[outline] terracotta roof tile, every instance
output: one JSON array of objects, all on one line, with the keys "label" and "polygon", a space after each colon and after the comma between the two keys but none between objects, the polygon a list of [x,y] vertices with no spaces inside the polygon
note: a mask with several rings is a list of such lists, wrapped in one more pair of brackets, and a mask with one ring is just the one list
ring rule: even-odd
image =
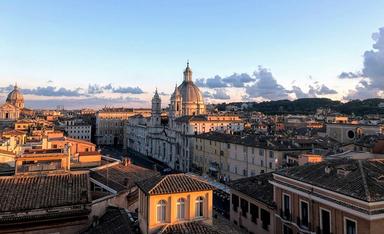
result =
[{"label": "terracotta roof tile", "polygon": [[335,159],[333,160],[329,160],[319,163],[289,168],[274,172],[276,174],[300,181],[335,192],[369,202],[384,201],[384,160],[365,160],[343,159]]},{"label": "terracotta roof tile", "polygon": [[126,166],[120,163],[112,166],[105,166],[99,169],[91,170],[91,178],[92,178],[115,190],[117,192],[125,190],[133,185],[137,182],[150,178],[158,174],[158,172],[154,171],[138,166],[131,164],[129,164]]},{"label": "terracotta roof tile", "polygon": [[[75,172],[71,173],[59,174],[28,176],[14,176],[0,177],[0,212],[13,212],[56,207],[81,204],[86,204],[90,202],[90,197],[88,173],[82,172]],[[85,191],[86,196],[83,195]]]},{"label": "terracotta roof tile", "polygon": [[162,234],[220,234],[220,232],[216,230],[212,227],[206,224],[196,221],[198,222],[188,222],[169,225],[168,225],[159,233]]},{"label": "terracotta roof tile", "polygon": [[210,190],[214,190],[216,188],[205,182],[191,177],[185,174],[171,174],[169,175],[161,175],[155,176],[144,181],[138,183],[138,185],[145,193],[153,195],[164,194],[178,193],[189,192]]}]

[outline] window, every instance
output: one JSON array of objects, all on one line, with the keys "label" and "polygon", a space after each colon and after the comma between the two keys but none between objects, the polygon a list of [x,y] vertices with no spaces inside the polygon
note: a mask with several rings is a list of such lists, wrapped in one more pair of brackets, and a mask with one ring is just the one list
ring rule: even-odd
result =
[{"label": "window", "polygon": [[204,201],[203,196],[202,198],[201,196],[197,198],[195,202],[195,217],[198,218],[203,217],[204,213],[203,210],[204,212]]},{"label": "window", "polygon": [[263,156],[264,154],[264,150],[263,149],[259,149],[259,156]]},{"label": "window", "polygon": [[346,218],[344,220],[344,233],[347,234],[357,234],[357,225],[356,221]]},{"label": "window", "polygon": [[232,201],[233,209],[236,213],[237,212],[239,204],[239,197],[237,195],[233,194],[232,195]]},{"label": "window", "polygon": [[283,227],[283,234],[293,234],[293,233],[292,229],[288,226],[284,224]]},{"label": "window", "polygon": [[270,225],[270,213],[267,211],[263,209],[260,209],[260,214],[262,223],[262,227],[264,230],[268,230],[268,226]]},{"label": "window", "polygon": [[272,162],[269,162],[269,168],[272,169]]},{"label": "window", "polygon": [[272,158],[274,157],[274,152],[273,151],[269,151],[269,157]]},{"label": "window", "polygon": [[178,220],[182,220],[185,219],[185,199],[183,198],[179,198],[177,201],[177,218]]},{"label": "window", "polygon": [[290,197],[288,194],[283,194],[283,205],[282,203],[283,211],[282,209],[283,213],[282,216],[286,219],[290,219],[291,214],[291,210]]},{"label": "window", "polygon": [[250,208],[251,220],[253,223],[257,223],[257,219],[259,218],[258,208],[259,207],[251,203],[250,204]]},{"label": "window", "polygon": [[304,201],[300,201],[300,225],[304,227],[309,227],[309,209],[308,202]]},{"label": "window", "polygon": [[157,204],[157,222],[160,223],[164,223],[166,218],[166,201],[164,200],[160,200]]},{"label": "window", "polygon": [[320,208],[320,223],[321,233],[326,234],[330,234],[331,232],[331,215],[330,211]]},{"label": "window", "polygon": [[241,209],[242,213],[241,211],[243,217],[246,217],[247,216],[248,208],[248,202],[246,200],[242,199],[240,201]]}]

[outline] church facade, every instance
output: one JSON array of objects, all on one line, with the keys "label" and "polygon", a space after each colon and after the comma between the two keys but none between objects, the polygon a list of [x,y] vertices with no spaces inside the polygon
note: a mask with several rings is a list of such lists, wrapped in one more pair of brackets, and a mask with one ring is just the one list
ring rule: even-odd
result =
[{"label": "church facade", "polygon": [[181,85],[177,86],[171,96],[169,106],[168,121],[163,120],[161,114],[162,110],[161,105],[161,99],[156,89],[152,100],[151,117],[145,117],[141,115],[132,116],[126,122],[124,128],[124,147],[129,150],[134,150],[144,155],[152,157],[165,163],[174,169],[182,171],[189,171],[192,162],[191,158],[194,144],[192,136],[202,133],[211,131],[234,132],[243,130],[244,124],[238,116],[218,115],[211,115],[206,113],[206,107],[202,93],[198,87],[193,83],[192,76],[192,71],[188,64],[183,73],[184,77]]},{"label": "church facade", "polygon": [[8,94],[6,101],[4,104],[0,105],[0,121],[1,123],[7,125],[7,123],[10,123],[15,121],[19,118],[21,113],[24,108],[24,98],[17,85],[15,85],[13,90]]}]

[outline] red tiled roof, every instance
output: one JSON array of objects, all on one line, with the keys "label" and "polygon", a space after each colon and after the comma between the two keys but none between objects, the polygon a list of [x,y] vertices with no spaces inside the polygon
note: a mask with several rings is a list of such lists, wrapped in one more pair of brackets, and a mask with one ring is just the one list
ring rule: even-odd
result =
[{"label": "red tiled roof", "polygon": [[221,233],[213,228],[213,227],[203,223],[199,221],[195,221],[193,222],[187,222],[174,224],[168,225],[161,231],[160,230],[160,234],[219,234]]},{"label": "red tiled roof", "polygon": [[185,174],[171,174],[167,175],[155,176],[144,181],[137,183],[141,190],[148,194],[152,195],[167,194],[178,193],[200,191],[213,190],[216,188],[205,182],[192,177]]},{"label": "red tiled roof", "polygon": [[30,176],[14,176],[0,177],[0,213],[7,212],[13,212],[28,211],[36,209],[41,209],[90,203],[89,174],[84,172],[73,172],[71,173]]},{"label": "red tiled roof", "polygon": [[117,191],[117,192],[122,191],[133,186],[137,182],[150,178],[158,174],[158,172],[154,171],[138,166],[131,164],[129,164],[126,166],[120,163],[112,166],[107,166],[100,169],[96,169],[91,172],[91,178],[92,178]]}]

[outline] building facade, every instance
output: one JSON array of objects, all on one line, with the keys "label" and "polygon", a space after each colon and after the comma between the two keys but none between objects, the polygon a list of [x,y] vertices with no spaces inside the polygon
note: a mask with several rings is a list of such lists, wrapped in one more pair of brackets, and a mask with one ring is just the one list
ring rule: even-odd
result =
[{"label": "building facade", "polygon": [[241,227],[251,234],[275,234],[275,218],[274,216],[276,208],[273,198],[273,185],[268,182],[273,178],[272,173],[266,173],[257,176],[245,178],[233,181],[229,184],[231,191],[230,222]]},{"label": "building facade", "polygon": [[191,166],[193,145],[192,136],[200,133],[214,131],[230,132],[231,133],[243,130],[244,124],[238,116],[211,115],[206,113],[206,109],[201,92],[192,80],[192,72],[188,63],[184,73],[184,79],[182,84],[176,87],[171,97],[167,122],[162,120],[161,111],[161,100],[156,90],[152,102],[152,109],[150,118],[142,115],[133,116],[126,122],[124,133],[125,138],[124,143],[125,148],[139,152],[144,155],[150,156],[167,164],[172,168],[183,171],[189,171]]},{"label": "building facade", "polygon": [[136,109],[118,108],[104,108],[96,113],[96,134],[95,136],[97,145],[123,145],[123,141],[124,137],[123,130],[124,122],[130,117],[138,114],[142,114],[146,116],[150,115],[150,110],[142,109],[134,110]]},{"label": "building facade", "polygon": [[78,139],[82,140],[91,141],[92,127],[91,125],[84,122],[80,119],[72,119],[63,121],[64,123],[64,130],[68,137],[75,138],[73,139]]},{"label": "building facade", "polygon": [[10,122],[15,121],[19,118],[21,113],[24,108],[24,99],[22,94],[17,86],[18,85],[15,85],[13,90],[8,94],[6,101],[3,105],[0,105],[0,122],[4,122],[2,123],[4,124],[0,123],[0,128],[2,126],[1,125],[8,126],[7,122]]},{"label": "building facade", "polygon": [[271,172],[282,167],[286,162],[286,155],[291,154],[298,154],[306,152],[312,148],[299,145],[294,142],[276,138],[257,135],[251,135],[243,136],[227,134],[216,132],[211,132],[198,135],[192,137],[194,144],[192,160],[193,167],[198,173],[210,176],[217,179],[223,179],[224,181],[240,179],[245,177],[258,175],[264,173]]},{"label": "building facade", "polygon": [[162,233],[170,226],[186,223],[202,222],[207,225],[212,225],[212,199],[214,187],[200,180],[196,179],[184,174],[173,174],[164,176],[156,176],[145,181],[137,183],[139,188],[139,221],[141,233],[147,234],[156,233]]},{"label": "building facade", "polygon": [[274,173],[271,182],[274,187],[274,199],[276,206],[276,227],[275,229],[277,234],[305,233],[340,234],[357,234],[359,233],[370,234],[382,233],[384,227],[383,198],[384,192],[382,180],[384,169],[382,160],[363,160],[341,159],[339,160],[331,160],[319,163],[290,168]]}]

